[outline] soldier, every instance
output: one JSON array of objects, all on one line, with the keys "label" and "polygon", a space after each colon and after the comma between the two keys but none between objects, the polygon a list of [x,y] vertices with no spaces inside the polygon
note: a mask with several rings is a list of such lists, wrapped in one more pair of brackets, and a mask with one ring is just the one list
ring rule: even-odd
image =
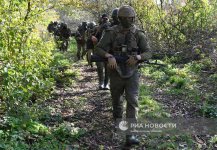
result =
[{"label": "soldier", "polygon": [[90,57],[91,55],[94,51],[95,44],[99,41],[98,40],[95,36],[96,36],[97,29],[96,27],[96,23],[94,22],[90,22],[87,24],[86,39],[86,50],[87,56],[86,54],[88,63],[92,68],[93,66],[92,62],[90,62]]},{"label": "soldier", "polygon": [[[150,49],[147,38],[143,31],[140,30],[134,25],[135,21],[135,11],[131,6],[125,5],[120,7],[118,12],[118,16],[120,24],[107,29],[105,33],[96,46],[96,53],[100,56],[108,59],[108,71],[110,79],[110,88],[112,99],[113,111],[113,115],[114,121],[122,118],[123,112],[123,95],[125,92],[126,103],[127,101],[126,110],[126,118],[128,119],[130,118],[136,121],[138,109],[139,84],[138,60],[148,60],[151,56]],[[126,145],[130,146],[134,144],[139,144],[138,139],[133,135],[126,135]],[[129,57],[127,61],[118,63],[113,55],[123,56],[121,55],[126,55]]]},{"label": "soldier", "polygon": [[111,26],[118,25],[120,23],[118,19],[118,12],[119,8],[114,8],[116,9],[113,9],[111,17],[112,18],[111,25]]},{"label": "soldier", "polygon": [[77,58],[78,60],[83,59],[83,57],[85,54],[85,33],[87,29],[87,22],[82,22],[78,27],[78,28],[75,34],[75,37],[77,45]]},{"label": "soldier", "polygon": [[58,23],[57,21],[53,22],[51,21],[48,26],[47,29],[49,33],[53,33],[55,41],[57,46],[60,51],[67,51],[69,39],[71,34],[71,30],[69,29],[65,23]]},{"label": "soldier", "polygon": [[[107,67],[105,66],[107,66],[105,62],[96,62],[97,67],[97,71],[99,79],[99,87],[100,91],[101,89],[105,90],[109,90],[109,84],[108,86],[109,79],[107,71]],[[98,29],[97,27],[96,37],[99,41],[104,31],[109,28],[111,24],[110,24],[107,14],[102,14],[101,18],[100,19],[100,23]]]},{"label": "soldier", "polygon": [[61,23],[58,29],[59,35],[59,45],[60,43],[59,47],[60,51],[67,51],[68,47],[69,39],[71,34],[71,30],[69,29],[65,23]]},{"label": "soldier", "polygon": [[102,14],[102,15],[99,21],[99,25],[96,35],[97,39],[100,39],[104,30],[108,29],[111,25],[111,23],[109,21],[108,15],[106,14]]}]

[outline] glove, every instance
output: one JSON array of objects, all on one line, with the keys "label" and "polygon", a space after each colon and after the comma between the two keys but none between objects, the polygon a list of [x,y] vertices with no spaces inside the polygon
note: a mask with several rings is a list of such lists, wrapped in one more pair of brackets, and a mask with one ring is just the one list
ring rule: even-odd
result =
[{"label": "glove", "polygon": [[107,57],[108,59],[108,67],[111,69],[116,69],[117,67],[117,63],[115,57],[111,56]]},{"label": "glove", "polygon": [[127,61],[126,61],[129,66],[133,66],[137,64],[138,62],[138,58],[137,60],[136,56],[129,55],[128,57],[129,57]]}]

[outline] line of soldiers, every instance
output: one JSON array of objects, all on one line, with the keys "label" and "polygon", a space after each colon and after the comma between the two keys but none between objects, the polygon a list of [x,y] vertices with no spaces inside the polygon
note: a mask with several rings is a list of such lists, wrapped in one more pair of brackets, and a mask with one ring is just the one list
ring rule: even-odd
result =
[{"label": "line of soldiers", "polygon": [[48,26],[47,28],[48,32],[53,34],[57,47],[59,50],[64,52],[67,51],[70,38],[70,36],[72,36],[71,30],[68,28],[66,23],[54,21],[55,22],[51,21]]},{"label": "line of soldiers", "polygon": [[[83,59],[83,58],[86,54],[86,58],[88,62],[88,64],[92,67],[93,67],[93,63],[90,60],[90,56],[95,53],[95,46],[101,38],[104,31],[113,26],[119,24],[118,18],[117,16],[118,8],[115,8],[112,12],[111,18],[112,17],[111,21],[109,21],[109,18],[107,14],[102,14],[99,21],[99,25],[97,25],[94,21],[90,22],[82,22],[78,27],[75,36],[75,38],[77,42],[77,58],[78,60]],[[109,84],[108,86],[109,79],[107,69],[107,63],[105,62],[96,62],[98,78],[99,88],[101,90],[109,90]]]},{"label": "line of soldiers", "polygon": [[[86,54],[88,63],[92,66],[92,62],[90,60],[90,56],[94,54],[107,59],[107,62],[96,62],[98,78],[99,80],[99,89],[110,89],[112,100],[113,113],[113,117],[115,124],[118,121],[123,119],[123,98],[125,98],[127,103],[126,108],[126,119],[130,119],[133,123],[137,122],[138,105],[139,89],[139,76],[138,65],[139,61],[147,60],[151,57],[149,44],[146,36],[142,30],[138,29],[135,25],[135,10],[130,6],[126,5],[112,11],[112,20],[110,23],[108,17],[105,13],[101,17],[98,26],[95,22],[83,23],[79,27],[83,29],[78,28],[76,38],[78,46],[77,56],[79,60],[81,58]],[[136,136],[129,133],[126,136],[126,146],[137,145],[140,143]],[[121,56],[125,55],[129,58],[123,62],[118,62],[115,56]],[[82,46],[79,41],[79,40],[83,39]],[[107,85],[110,79],[110,86]],[[84,47],[81,49],[79,48]]]},{"label": "line of soldiers", "polygon": [[[94,22],[83,22],[79,25],[77,30],[74,36],[77,42],[77,60],[83,59],[86,54],[88,63],[91,65],[90,57],[93,53],[107,60],[107,62],[96,62],[98,76],[99,82],[99,89],[110,89],[112,99],[113,115],[114,122],[118,121],[123,119],[123,99],[125,98],[127,103],[126,108],[126,119],[131,119],[135,124],[137,121],[138,108],[139,86],[139,79],[140,75],[138,70],[138,66],[139,62],[145,61],[149,60],[152,56],[150,50],[149,41],[147,35],[135,25],[135,19],[136,15],[135,11],[132,7],[128,5],[124,5],[118,9],[114,9],[112,13],[112,20],[110,23],[108,17],[105,13],[101,17],[98,25]],[[130,133],[126,137],[126,146],[136,145],[140,143],[136,136]],[[117,56],[123,56],[127,56],[127,60],[123,62],[118,62]],[[110,79],[110,86],[108,86],[108,82]],[[55,31],[55,28],[50,31]]]}]

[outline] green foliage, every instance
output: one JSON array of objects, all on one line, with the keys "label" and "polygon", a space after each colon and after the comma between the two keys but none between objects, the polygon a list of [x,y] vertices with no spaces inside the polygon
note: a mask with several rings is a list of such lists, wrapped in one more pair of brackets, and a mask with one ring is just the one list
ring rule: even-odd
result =
[{"label": "green foliage", "polygon": [[67,144],[64,143],[57,140],[54,135],[48,135],[50,136],[42,137],[37,141],[38,142],[32,144],[31,146],[31,150],[37,150],[41,149],[46,150],[62,150],[66,149],[67,145]]},{"label": "green foliage", "polygon": [[181,77],[177,75],[173,75],[175,76],[171,76],[169,80],[170,84],[171,84],[175,87],[173,88],[179,89],[183,87],[184,87],[187,82],[186,79]]},{"label": "green foliage", "polygon": [[202,106],[200,110],[200,113],[204,116],[208,118],[217,118],[217,106],[216,105],[212,105],[206,104]]},{"label": "green foliage", "polygon": [[57,85],[60,86],[70,86],[74,83],[74,79],[78,77],[79,76],[79,72],[74,68],[71,67],[72,61],[71,59],[67,57],[67,55],[60,52],[56,52],[55,54],[54,52],[54,58],[51,64],[52,70],[52,74],[55,80]]},{"label": "green foliage", "polygon": [[187,68],[178,68],[171,66],[173,65],[169,65],[166,67],[162,68],[158,69],[160,68],[151,67],[142,69],[142,72],[149,76],[159,83],[159,85],[163,87],[167,87],[169,89],[190,89],[191,87],[192,82],[194,82],[194,81],[191,76],[189,72],[191,71]]},{"label": "green foliage", "polygon": [[65,149],[67,145],[68,144],[81,136],[85,133],[85,131],[81,129],[76,127],[72,124],[68,124],[64,123],[61,124],[57,127],[49,128],[42,124],[38,122],[30,120],[31,121],[25,121],[18,118],[10,117],[6,117],[1,121],[0,128],[0,149],[11,149],[22,150],[33,149],[37,150],[42,148],[45,149],[50,150],[54,150]]},{"label": "green foliage", "polygon": [[210,76],[210,78],[211,80],[216,81],[217,81],[217,73],[213,74]]},{"label": "green foliage", "polygon": [[178,52],[188,47],[189,46],[185,44],[190,41],[194,41],[195,43],[200,44],[203,37],[198,37],[198,32],[212,30],[213,27],[216,27],[216,19],[212,19],[216,17],[216,0],[212,1],[212,4],[209,3],[208,0],[187,0],[183,6],[179,1],[169,4],[168,1],[163,1],[162,5],[158,4],[151,0],[145,1],[140,0],[136,0],[132,2],[132,3],[137,13],[138,20],[142,25],[149,35],[152,46],[154,50],[161,50],[162,52],[166,50],[172,50],[173,53]]},{"label": "green foliage", "polygon": [[3,128],[6,130],[16,131],[20,131],[24,130],[32,134],[38,134],[45,135],[49,133],[50,132],[48,128],[42,124],[35,121],[29,120],[25,120],[13,117],[6,117],[8,118],[4,118],[2,127]]},{"label": "green foliage", "polygon": [[163,144],[162,144],[157,147],[159,150],[163,150],[167,149],[168,150],[172,150],[176,148],[176,145],[172,142],[167,142]]},{"label": "green foliage", "polygon": [[204,71],[213,70],[211,69],[215,68],[215,66],[212,62],[210,58],[204,58],[199,61],[193,61],[189,64],[186,65],[187,68],[191,71],[195,73],[202,73],[200,72]]},{"label": "green foliage", "polygon": [[1,109],[9,115],[14,117],[5,118],[1,124],[0,137],[0,145],[1,149],[12,149],[21,150],[30,149],[41,149],[42,147],[49,150],[64,148],[65,144],[54,137],[53,130],[35,120],[41,119],[49,113],[44,111],[41,105],[43,101],[49,98],[53,88],[57,74],[59,74],[63,68],[66,72],[64,76],[70,78],[77,76],[72,70],[68,70],[71,64],[68,59],[63,59],[59,58],[60,61],[55,62],[55,57],[59,54],[53,55],[53,51],[55,48],[55,44],[52,37],[47,34],[46,28],[52,17],[50,16],[56,17],[53,12],[44,11],[49,7],[49,3],[47,0],[39,1],[17,1],[19,0],[10,1],[0,0],[0,14],[1,12],[0,21],[0,55],[1,59],[0,68],[0,76],[1,80],[0,85]]},{"label": "green foliage", "polygon": [[10,117],[6,117],[1,120],[1,124],[0,128],[4,130],[0,130],[0,143],[1,143],[0,147],[3,149],[21,149],[19,150],[29,149],[30,146],[25,142],[33,138],[34,140],[34,135],[46,135],[49,133],[49,129],[43,125],[37,122],[33,121],[25,121],[18,118]]},{"label": "green foliage", "polygon": [[[191,149],[193,145],[193,141],[190,135],[185,134],[183,135],[170,135],[160,134],[156,135],[152,134],[149,134],[145,140],[146,145],[145,143],[147,149],[153,150],[157,149],[162,150],[166,150],[183,149]],[[184,145],[185,145],[185,147],[181,146]]]},{"label": "green foliage", "polygon": [[52,66],[56,67],[58,69],[62,69],[71,67],[70,66],[70,62],[63,53],[59,52],[57,52],[54,54],[54,58],[52,62]]},{"label": "green foliage", "polygon": [[189,65],[189,66],[192,71],[196,73],[197,73],[201,72],[202,68],[202,64],[200,63],[194,62],[193,61],[191,65]]},{"label": "green foliage", "polygon": [[66,141],[72,141],[78,138],[84,134],[85,132],[85,131],[77,127],[75,127],[73,123],[65,123],[65,122],[61,124],[60,123],[59,127],[56,128],[53,132],[54,136],[55,134],[58,140],[63,142]]},{"label": "green foliage", "polygon": [[143,84],[140,88],[139,106],[140,107],[139,112],[140,110],[140,115],[143,116],[150,118],[155,118],[168,117],[170,116],[169,113],[168,113],[164,110],[162,108],[161,104],[156,101],[152,98],[151,99],[150,93],[151,95],[150,91],[151,92],[149,88],[150,87],[148,87],[144,85]]},{"label": "green foliage", "polygon": [[4,109],[9,113],[18,116],[24,112],[28,114],[29,104],[36,101],[42,101],[49,98],[53,85],[54,80],[51,76],[49,66],[52,59],[52,54],[51,52],[54,48],[54,43],[48,37],[47,40],[43,39],[41,35],[44,34],[41,30],[45,30],[47,26],[41,26],[38,29],[38,23],[45,21],[43,16],[47,14],[43,11],[48,7],[48,0],[41,1],[37,1],[28,3],[28,1],[9,1],[1,0],[1,6],[0,11],[1,15],[0,20],[0,43],[1,47],[0,56],[3,60],[2,60],[0,76],[2,76],[3,80],[0,86],[0,95],[2,96]]},{"label": "green foliage", "polygon": [[211,143],[217,143],[217,135],[213,136],[210,140]]},{"label": "green foliage", "polygon": [[173,88],[178,89],[191,89],[191,86],[194,81],[189,73],[189,72],[190,71],[185,68],[171,68],[170,67],[171,71],[165,71],[167,72],[169,84],[172,85]]}]

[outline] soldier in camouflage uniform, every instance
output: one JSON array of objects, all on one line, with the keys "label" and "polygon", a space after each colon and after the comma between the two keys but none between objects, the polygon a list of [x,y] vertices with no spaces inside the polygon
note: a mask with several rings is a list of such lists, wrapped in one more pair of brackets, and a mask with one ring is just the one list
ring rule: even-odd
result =
[{"label": "soldier in camouflage uniform", "polygon": [[54,22],[50,22],[50,23],[47,28],[47,29],[49,33],[53,33],[55,41],[57,46],[60,51],[67,51],[69,40],[69,39],[71,35],[71,31],[67,26],[65,23],[59,23],[56,21]]},{"label": "soldier in camouflage uniform", "polygon": [[87,24],[86,39],[86,53],[88,64],[88,66],[89,64],[92,68],[93,66],[92,62],[90,62],[90,58],[92,53],[94,53],[94,49],[95,45],[98,41],[99,40],[95,38],[97,30],[96,25],[96,23],[94,22],[90,22]]},{"label": "soldier in camouflage uniform", "polygon": [[112,18],[111,22],[111,26],[118,25],[120,23],[118,19],[118,12],[119,8],[114,8],[116,9],[113,9],[111,17]]},{"label": "soldier in camouflage uniform", "polygon": [[[148,60],[151,56],[150,49],[147,38],[143,31],[139,30],[134,24],[135,20],[135,11],[131,6],[125,5],[120,7],[118,12],[118,16],[120,24],[107,29],[105,33],[99,42],[96,46],[96,53],[100,56],[108,59],[108,69],[110,80],[110,88],[112,99],[113,110],[113,114],[114,120],[121,119],[123,112],[123,95],[125,92],[125,97],[127,102],[126,111],[126,118],[130,118],[136,121],[138,109],[139,84],[138,60]],[[126,145],[140,144],[138,140],[135,136],[131,135],[126,135]],[[125,55],[130,56],[126,62],[118,63],[113,55]]]},{"label": "soldier in camouflage uniform", "polygon": [[[97,72],[99,80],[99,88],[100,90],[104,89],[105,90],[109,90],[109,86],[108,85],[109,79],[107,69],[107,63],[103,62],[96,62],[97,68]],[[96,37],[98,40],[98,41],[100,40],[102,35],[105,30],[109,28],[111,24],[110,24],[107,14],[102,14],[101,18],[100,19],[100,23],[98,27],[97,28]]]},{"label": "soldier in camouflage uniform", "polygon": [[85,34],[85,33],[87,29],[87,22],[82,22],[78,27],[76,32],[75,34],[75,38],[77,45],[77,58],[78,60],[83,59],[83,57],[85,54],[85,42],[86,44],[85,37],[86,39]]},{"label": "soldier in camouflage uniform", "polygon": [[64,52],[67,51],[70,37],[71,35],[71,31],[67,26],[65,23],[60,23],[58,30],[59,42],[59,50]]}]

